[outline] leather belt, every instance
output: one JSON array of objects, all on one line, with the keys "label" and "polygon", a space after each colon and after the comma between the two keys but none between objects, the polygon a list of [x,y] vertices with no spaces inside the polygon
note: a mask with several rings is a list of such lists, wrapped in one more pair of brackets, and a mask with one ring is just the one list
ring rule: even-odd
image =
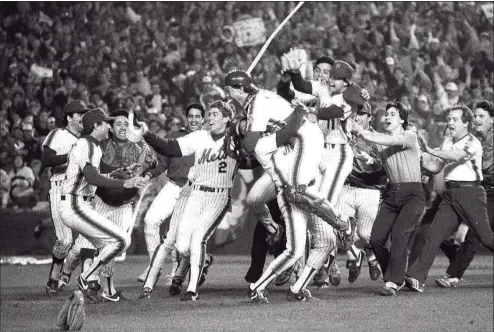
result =
[{"label": "leather belt", "polygon": [[480,182],[478,181],[447,181],[446,180],[445,185],[447,189],[456,188],[465,188],[476,187],[480,187]]},{"label": "leather belt", "polygon": [[[93,201],[94,197],[95,196],[84,196],[76,195],[72,195],[70,196],[75,196],[82,197],[84,201],[89,201],[89,202]],[[65,200],[68,199],[68,195],[61,195],[61,200]]]},{"label": "leather belt", "polygon": [[193,189],[206,192],[214,192],[218,193],[227,191],[228,192],[231,190],[228,188],[216,188],[200,185],[193,185]]}]

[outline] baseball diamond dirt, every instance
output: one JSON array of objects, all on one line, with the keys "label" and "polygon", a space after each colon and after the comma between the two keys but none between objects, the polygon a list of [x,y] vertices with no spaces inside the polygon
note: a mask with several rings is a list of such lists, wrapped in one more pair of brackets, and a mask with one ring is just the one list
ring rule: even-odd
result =
[{"label": "baseball diamond dirt", "polygon": [[[347,270],[342,268],[342,282],[341,286],[318,290],[309,287],[313,295],[321,299],[301,303],[288,302],[286,298],[287,286],[269,288],[269,304],[250,304],[246,297],[247,284],[243,279],[249,263],[249,256],[216,256],[215,261],[201,290],[201,299],[195,302],[182,302],[177,298],[171,298],[162,278],[158,283],[151,299],[137,300],[141,286],[134,278],[147,263],[147,256],[129,256],[124,263],[117,263],[117,284],[121,285],[123,293],[130,301],[86,305],[86,321],[81,331],[202,331],[332,331],[373,332],[394,331],[434,332],[439,331],[486,332],[493,331],[493,260],[491,255],[478,255],[468,270],[464,281],[453,289],[442,289],[435,285],[434,278],[442,276],[447,266],[447,259],[443,256],[438,256],[432,269],[423,294],[401,291],[397,297],[383,297],[378,295],[380,284],[369,279],[365,263],[360,277],[353,285],[346,282]],[[69,291],[76,289],[75,275],[67,290],[52,298],[46,297],[44,289],[46,266],[1,265],[1,311],[0,330],[12,332],[45,331],[58,331],[56,324],[57,315]],[[344,256],[337,256],[339,266],[344,266]]]}]

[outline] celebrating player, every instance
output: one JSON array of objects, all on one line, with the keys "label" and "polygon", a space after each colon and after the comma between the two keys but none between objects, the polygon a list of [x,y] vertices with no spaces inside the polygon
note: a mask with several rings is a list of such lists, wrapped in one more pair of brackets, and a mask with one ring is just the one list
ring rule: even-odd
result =
[{"label": "celebrating player", "polygon": [[60,214],[60,206],[61,186],[64,179],[67,166],[68,153],[77,140],[83,128],[82,121],[83,114],[89,110],[82,100],[75,100],[68,103],[63,109],[65,117],[65,128],[52,130],[47,136],[43,144],[42,162],[44,167],[52,167],[52,176],[50,179],[50,203],[51,215],[54,227],[56,239],[52,252],[52,263],[50,269],[49,278],[46,288],[47,295],[56,295],[58,291],[58,285],[61,275],[64,260],[68,253],[72,245],[72,230],[63,223]]},{"label": "celebrating player", "polygon": [[[183,189],[187,182],[190,169],[194,163],[194,157],[192,156],[174,157],[167,157],[164,167],[168,169],[167,173],[168,181],[155,198],[145,215],[144,222],[145,226],[144,231],[147,248],[151,262],[153,259],[154,253],[160,242],[160,227],[164,220],[171,216]],[[187,128],[172,132],[168,138],[175,139],[184,136],[192,132],[202,129],[205,113],[204,107],[198,103],[191,103],[186,107],[185,112],[187,120]],[[170,220],[170,225],[165,240],[165,247],[173,248],[178,226],[178,219],[174,219],[174,224]],[[146,269],[138,278],[138,280],[144,282],[147,274],[152,263]],[[172,269],[172,278],[173,278],[176,267],[176,264]]]},{"label": "celebrating player", "polygon": [[95,210],[92,202],[97,187],[120,188],[143,188],[147,181],[140,177],[135,177],[125,181],[106,178],[99,173],[100,162],[102,157],[102,150],[98,143],[108,138],[109,124],[114,118],[107,117],[103,110],[98,108],[87,112],[82,119],[83,127],[82,138],[78,139],[68,156],[68,164],[65,174],[66,179],[61,187],[61,201],[60,212],[64,223],[84,236],[99,250],[99,254],[88,269],[81,274],[77,280],[78,286],[86,296],[90,296],[90,291],[87,279],[98,271],[115,257],[126,249],[130,242],[130,237],[127,232]]},{"label": "celebrating player", "polygon": [[234,114],[234,107],[221,101],[217,101],[212,104],[208,114],[209,131],[201,130],[176,139],[162,139],[147,130],[147,126],[142,122],[145,141],[159,153],[169,156],[176,157],[191,155],[195,156],[194,171],[194,179],[191,192],[185,209],[180,219],[176,247],[181,256],[190,257],[190,279],[186,294],[180,300],[185,301],[196,301],[199,297],[197,290],[206,260],[206,245],[209,238],[225,214],[230,204],[230,191],[233,185],[233,179],[238,168],[238,145],[226,131]]},{"label": "celebrating player", "polygon": [[[243,71],[234,71],[227,74],[225,79],[226,91],[230,97],[237,100],[247,111],[247,128],[245,132],[244,146],[248,153],[253,151],[266,172],[254,185],[248,195],[249,204],[261,221],[268,225],[274,224],[265,203],[278,193],[278,203],[286,223],[287,249],[271,263],[258,281],[249,286],[249,296],[252,302],[268,302],[265,289],[272,280],[289,268],[302,256],[305,250],[306,232],[310,217],[304,209],[308,204],[329,223],[344,234],[347,239],[351,238],[352,228],[349,222],[338,218],[327,201],[314,186],[323,148],[323,136],[317,125],[305,120],[305,112],[293,110],[288,102],[272,92],[257,89],[252,83],[251,77]],[[299,301],[305,301],[311,295],[306,289],[307,284],[323,263],[315,253],[306,263],[312,268],[305,269],[296,283],[290,289],[288,297]],[[282,125],[282,129],[278,129],[284,120],[287,125]],[[331,234],[325,234],[323,238],[329,238]],[[335,246],[329,240],[328,247]],[[270,131],[277,134],[265,134]],[[308,201],[317,202],[312,205]],[[281,131],[287,135],[280,135]]]}]

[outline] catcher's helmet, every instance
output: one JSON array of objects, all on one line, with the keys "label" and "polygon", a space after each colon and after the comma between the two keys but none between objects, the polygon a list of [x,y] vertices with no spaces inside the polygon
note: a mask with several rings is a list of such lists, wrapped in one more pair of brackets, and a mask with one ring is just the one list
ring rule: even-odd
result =
[{"label": "catcher's helmet", "polygon": [[249,74],[243,71],[239,70],[235,70],[228,73],[225,78],[225,86],[242,86],[245,88],[250,87],[252,83],[252,79]]}]

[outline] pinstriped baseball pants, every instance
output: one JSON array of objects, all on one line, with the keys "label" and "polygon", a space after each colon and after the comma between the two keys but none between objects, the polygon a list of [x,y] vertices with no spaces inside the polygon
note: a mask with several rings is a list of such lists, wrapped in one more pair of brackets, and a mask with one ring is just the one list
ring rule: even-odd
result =
[{"label": "pinstriped baseball pants", "polygon": [[67,255],[72,245],[73,237],[71,228],[67,227],[62,220],[60,212],[61,206],[60,208],[61,202],[60,198],[61,196],[61,186],[60,188],[61,181],[51,181],[50,196],[50,204],[51,216],[54,227],[54,230],[56,238],[55,243],[53,247],[52,252],[55,257],[60,259],[64,259]]},{"label": "pinstriped baseball pants", "polygon": [[88,239],[99,251],[98,260],[105,264],[110,261],[126,249],[130,243],[130,236],[120,227],[98,212],[94,209],[94,205],[90,202],[84,200],[82,196],[66,195],[67,199],[61,203],[61,213],[64,223],[69,227],[77,231]]},{"label": "pinstriped baseball pants", "polygon": [[370,240],[371,233],[373,225],[378,213],[380,204],[381,196],[380,190],[374,189],[359,188],[345,185],[342,190],[336,205],[336,209],[341,215],[348,216],[352,216],[357,218],[357,230],[356,230],[358,237],[368,244]]},{"label": "pinstriped baseball pants", "polygon": [[170,222],[170,226],[165,238],[162,241],[157,247],[153,257],[150,265],[156,267],[163,268],[168,253],[174,249],[179,229],[183,226],[179,223],[184,213],[192,188],[190,185],[185,185],[182,189],[178,198],[175,205]]}]

